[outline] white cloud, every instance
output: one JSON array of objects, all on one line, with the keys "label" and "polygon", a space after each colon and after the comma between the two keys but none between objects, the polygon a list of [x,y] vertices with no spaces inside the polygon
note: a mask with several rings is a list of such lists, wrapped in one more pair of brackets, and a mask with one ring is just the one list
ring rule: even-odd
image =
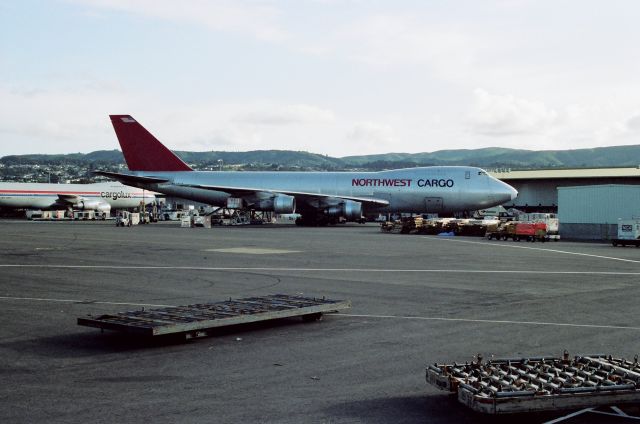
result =
[{"label": "white cloud", "polygon": [[329,123],[334,121],[335,117],[332,111],[309,105],[301,104],[293,105],[264,105],[234,118],[234,121],[239,123],[257,125],[286,125],[310,123]]},{"label": "white cloud", "polygon": [[8,150],[21,150],[28,153],[49,152],[69,152],[86,151],[86,146],[93,144],[92,140],[105,135],[105,123],[108,119],[101,109],[117,105],[123,97],[121,93],[98,92],[88,89],[73,91],[54,89],[46,90],[34,88],[26,89],[19,89],[0,86],[0,134],[6,134],[3,138],[13,140],[12,145],[2,147]]},{"label": "white cloud", "polygon": [[0,144],[0,157],[9,154],[85,152],[118,149],[119,145],[108,118],[108,114],[131,114],[170,149],[192,151],[223,150],[240,151],[258,149],[286,149],[337,154],[341,151],[339,132],[334,112],[308,104],[287,104],[274,101],[257,100],[233,103],[210,101],[182,106],[139,92],[122,90],[107,82],[75,80],[74,88],[52,86],[46,89],[35,87],[18,88],[0,85],[0,138],[12,141]]},{"label": "white cloud", "polygon": [[621,117],[619,112],[616,117],[605,122],[593,131],[593,138],[598,144],[607,145],[622,144],[620,145],[632,144],[636,144],[640,143],[640,112],[636,111]]},{"label": "white cloud", "polygon": [[[621,6],[599,10],[577,9],[577,2],[554,9],[555,19],[549,20],[547,7],[536,2],[467,2],[465,8],[445,2],[397,3],[333,0],[307,0],[300,2],[280,2],[273,0],[62,0],[73,7],[44,2],[38,19],[22,21],[10,13],[33,14],[29,7],[17,1],[9,10],[6,29],[9,45],[25,47],[2,52],[0,92],[0,153],[91,151],[119,147],[106,114],[131,113],[173,150],[243,150],[261,148],[305,150],[336,155],[481,147],[576,148],[640,142],[640,90],[636,63],[629,53],[639,28],[630,20],[619,20]],[[134,39],[143,52],[122,52],[121,43],[114,43],[108,31],[125,23],[122,39]],[[183,48],[175,34],[199,41],[198,48]],[[565,30],[568,21],[577,23],[578,32]],[[174,66],[155,66],[150,74],[149,62]],[[37,37],[38,31],[48,34],[46,40]],[[255,39],[274,43],[248,43]]]},{"label": "white cloud", "polygon": [[626,120],[625,125],[625,126],[628,131],[635,132],[639,132],[640,130],[640,113],[636,113]]},{"label": "white cloud", "polygon": [[354,60],[378,67],[391,68],[403,68],[417,65],[424,66],[441,76],[451,78],[458,75],[474,62],[475,56],[482,50],[478,38],[453,26],[439,25],[432,22],[424,23],[419,17],[399,14],[380,14],[366,16],[354,20],[335,33],[332,50],[342,51]]},{"label": "white cloud", "polygon": [[361,154],[365,151],[372,151],[383,152],[388,149],[393,148],[397,141],[397,137],[393,129],[390,125],[367,121],[355,123],[352,129],[348,131],[347,135],[348,145],[344,147],[346,150]]},{"label": "white cloud", "polygon": [[512,95],[499,95],[491,94],[482,89],[475,89],[474,94],[475,101],[473,110],[469,116],[469,120],[473,131],[481,134],[497,136],[520,134],[542,134],[559,122],[560,114],[554,109],[550,108],[542,102],[519,98]]},{"label": "white cloud", "polygon": [[212,30],[245,34],[249,34],[260,40],[269,41],[281,41],[288,37],[286,31],[279,25],[278,20],[280,13],[275,7],[262,1],[255,1],[241,2],[229,0],[183,0],[179,1],[169,0],[68,0],[68,1],[99,10],[110,10],[124,12],[146,17],[184,23],[201,25]]}]

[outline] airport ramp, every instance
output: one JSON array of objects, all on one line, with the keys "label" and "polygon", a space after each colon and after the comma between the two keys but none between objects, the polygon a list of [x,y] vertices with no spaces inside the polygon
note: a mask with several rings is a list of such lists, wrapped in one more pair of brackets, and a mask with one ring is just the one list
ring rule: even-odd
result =
[{"label": "airport ramp", "polygon": [[265,296],[233,299],[219,302],[131,311],[95,316],[82,317],[77,320],[78,325],[141,335],[150,337],[173,334],[183,334],[186,339],[208,336],[211,329],[222,327],[284,318],[301,317],[307,321],[320,319],[324,313],[340,311],[351,307],[350,300],[334,300],[321,298],[277,294]]}]

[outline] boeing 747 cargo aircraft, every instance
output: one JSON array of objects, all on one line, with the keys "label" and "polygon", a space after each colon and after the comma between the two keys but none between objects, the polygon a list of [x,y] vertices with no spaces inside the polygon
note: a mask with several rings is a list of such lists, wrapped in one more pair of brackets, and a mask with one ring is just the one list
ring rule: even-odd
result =
[{"label": "boeing 747 cargo aircraft", "polygon": [[494,178],[480,168],[463,166],[435,166],[372,172],[247,172],[195,171],[161,143],[130,115],[111,115],[110,117],[130,172],[122,173],[99,171],[95,173],[113,178],[125,184],[174,196],[228,208],[238,209],[243,208],[287,214],[296,212],[301,214],[301,224],[317,224],[335,221],[341,217],[349,221],[359,220],[366,213],[410,212],[447,213],[458,211],[484,209],[513,200],[518,192],[509,185]]},{"label": "boeing 747 cargo aircraft", "polygon": [[119,183],[109,182],[89,184],[60,184],[0,182],[0,208],[9,209],[66,209],[70,207],[85,210],[93,210],[107,214],[112,209],[139,207],[141,201],[150,204],[156,200],[155,193],[142,190],[138,188],[126,186]]}]

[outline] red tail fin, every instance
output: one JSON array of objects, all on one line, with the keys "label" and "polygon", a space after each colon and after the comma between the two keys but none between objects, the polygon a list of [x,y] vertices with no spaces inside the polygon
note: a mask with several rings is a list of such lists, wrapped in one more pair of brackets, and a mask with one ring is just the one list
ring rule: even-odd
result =
[{"label": "red tail fin", "polygon": [[193,171],[190,167],[168,149],[141,125],[129,115],[110,115],[111,120],[129,169],[133,171]]}]

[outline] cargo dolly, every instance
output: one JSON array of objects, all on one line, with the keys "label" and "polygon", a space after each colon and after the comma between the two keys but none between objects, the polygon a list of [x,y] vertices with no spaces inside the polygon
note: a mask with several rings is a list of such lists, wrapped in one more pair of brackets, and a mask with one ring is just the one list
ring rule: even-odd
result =
[{"label": "cargo dolly", "polygon": [[565,350],[563,358],[545,358],[494,359],[484,362],[479,354],[471,363],[444,365],[433,364],[426,367],[426,381],[441,389],[457,394],[458,401],[477,412],[492,414],[515,413],[613,405],[640,402],[640,367],[637,354],[633,361],[615,358],[605,355],[584,355],[571,358]]},{"label": "cargo dolly", "polygon": [[77,320],[78,325],[118,331],[146,336],[154,336],[180,334],[189,339],[208,336],[210,330],[220,327],[293,317],[301,317],[306,321],[321,319],[323,313],[334,312],[350,308],[352,303],[347,300],[333,300],[321,298],[277,294],[273,295],[229,300],[212,303],[204,303],[185,306],[165,307],[146,310],[137,310],[105,315],[84,317]]}]

